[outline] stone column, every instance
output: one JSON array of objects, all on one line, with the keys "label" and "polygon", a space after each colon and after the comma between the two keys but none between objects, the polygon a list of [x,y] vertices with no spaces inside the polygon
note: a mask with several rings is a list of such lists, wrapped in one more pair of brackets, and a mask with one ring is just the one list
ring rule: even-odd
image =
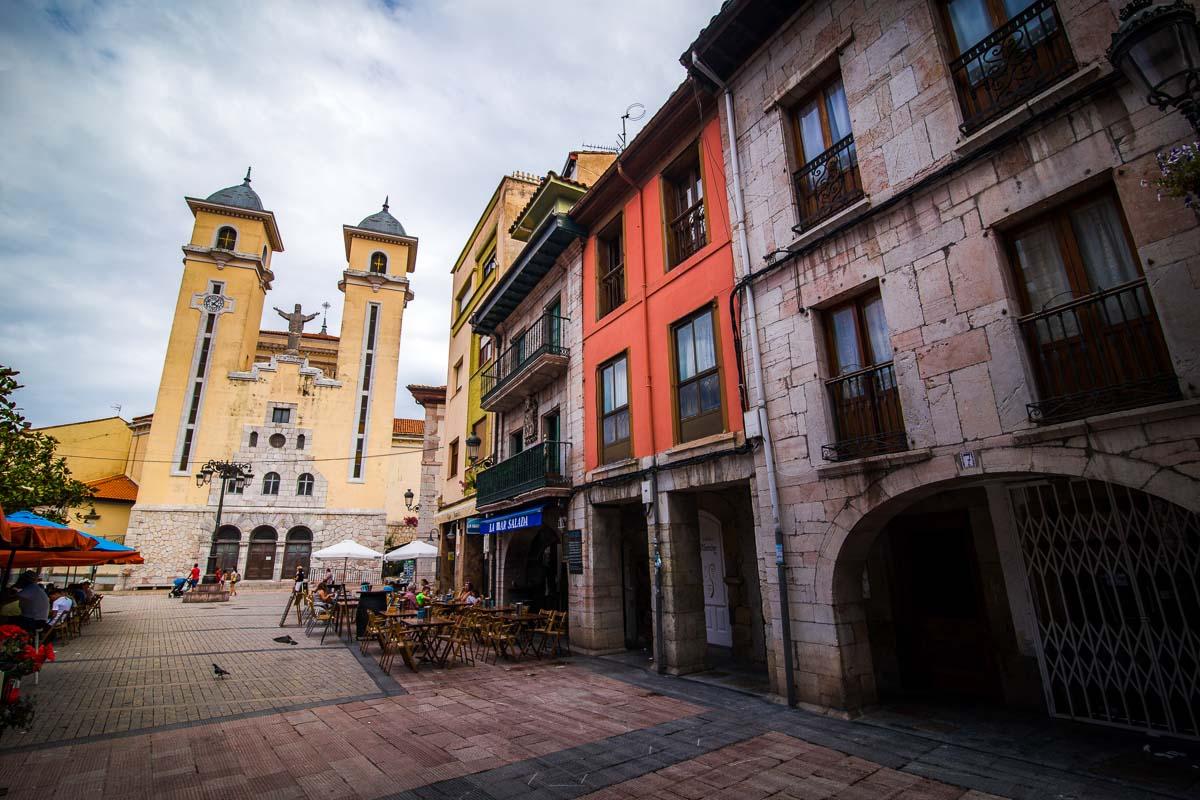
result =
[{"label": "stone column", "polygon": [[705,669],[706,635],[697,513],[694,499],[682,493],[666,492],[659,494],[660,510],[660,546],[663,564],[663,609],[661,637],[666,672],[677,675]]},{"label": "stone column", "polygon": [[583,575],[569,575],[570,625],[572,647],[588,654],[615,652],[624,649],[623,593],[621,563],[621,517],[618,508],[600,506],[585,510],[588,521],[583,530]]}]

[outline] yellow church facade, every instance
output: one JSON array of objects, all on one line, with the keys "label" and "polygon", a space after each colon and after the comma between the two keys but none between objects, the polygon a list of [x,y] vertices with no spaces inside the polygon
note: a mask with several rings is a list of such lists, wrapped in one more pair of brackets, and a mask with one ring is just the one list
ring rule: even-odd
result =
[{"label": "yellow church facade", "polygon": [[[237,568],[247,580],[281,580],[293,574],[296,563],[307,563],[310,552],[348,538],[382,551],[388,528],[389,492],[396,489],[394,409],[403,314],[412,297],[408,277],[415,265],[418,243],[384,207],[355,225],[342,226],[346,264],[337,285],[344,295],[340,336],[302,334],[303,325],[313,317],[286,303],[276,311],[288,320],[291,335],[259,330],[274,276],[273,260],[284,248],[276,220],[251,187],[249,173],[243,182],[203,198],[186,198],[196,221],[183,251],[182,276],[135,504],[131,510],[126,543],[139,549],[147,562],[130,576],[129,587],[163,585],[198,563],[202,570]],[[209,460],[247,464],[254,476],[243,484],[226,486],[220,528],[215,528],[221,481],[201,485],[196,476]]]}]

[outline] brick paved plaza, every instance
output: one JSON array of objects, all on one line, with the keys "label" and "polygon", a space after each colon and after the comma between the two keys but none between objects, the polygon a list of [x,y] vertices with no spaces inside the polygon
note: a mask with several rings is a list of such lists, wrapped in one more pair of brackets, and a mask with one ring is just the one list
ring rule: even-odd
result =
[{"label": "brick paved plaza", "polygon": [[[953,743],[915,725],[908,732],[886,720],[849,722],[796,711],[720,687],[662,677],[602,659],[577,658],[423,671],[414,675],[398,662],[391,675],[332,635],[323,644],[289,624],[299,646],[274,643],[284,594],[245,594],[226,604],[186,605],[156,594],[107,597],[104,619],[87,627],[84,636],[59,647],[59,660],[45,669],[35,693],[39,716],[28,733],[8,732],[0,742],[0,783],[9,797],[188,798],[491,798],[523,797],[792,798],[1136,798],[1193,796],[1200,774],[1188,781],[1164,767],[1164,775],[1106,772],[1086,760],[1087,736],[1067,746],[1048,741],[1004,744],[1000,735]],[[221,682],[210,674],[213,661],[234,673]]]}]

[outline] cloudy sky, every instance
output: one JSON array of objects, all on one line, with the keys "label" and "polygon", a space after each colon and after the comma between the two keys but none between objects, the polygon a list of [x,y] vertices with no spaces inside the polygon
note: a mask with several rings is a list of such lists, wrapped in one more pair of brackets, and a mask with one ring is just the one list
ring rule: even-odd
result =
[{"label": "cloudy sky", "polygon": [[[36,426],[110,415],[118,403],[125,418],[152,410],[192,217],[183,200],[236,183],[253,164],[253,186],[277,217],[286,249],[272,264],[277,277],[266,306],[302,303],[307,311],[330,301],[330,332],[338,331],[341,296],[335,285],[345,262],[340,227],[374,212],[389,193],[392,212],[420,242],[413,303],[405,315],[399,382],[441,384],[446,378],[450,267],[501,175],[518,169],[539,173],[560,168],[569,149],[614,142],[625,107],[639,101],[652,113],[685,76],[677,58],[717,8],[720,0],[654,0],[459,2],[133,2],[84,0],[43,3],[0,2],[0,267],[0,363],[20,370],[25,388],[17,397]],[[420,415],[406,391],[399,391],[397,414]],[[264,318],[264,327],[281,328],[283,320]]]}]

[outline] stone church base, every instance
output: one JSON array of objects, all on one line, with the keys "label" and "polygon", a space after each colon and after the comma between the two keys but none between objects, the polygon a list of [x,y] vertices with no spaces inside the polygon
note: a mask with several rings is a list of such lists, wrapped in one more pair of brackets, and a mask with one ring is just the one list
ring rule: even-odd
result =
[{"label": "stone church base", "polygon": [[182,598],[184,603],[200,603],[225,602],[229,600],[230,595],[228,590],[223,590],[215,584],[200,584],[190,591],[185,593]]}]

